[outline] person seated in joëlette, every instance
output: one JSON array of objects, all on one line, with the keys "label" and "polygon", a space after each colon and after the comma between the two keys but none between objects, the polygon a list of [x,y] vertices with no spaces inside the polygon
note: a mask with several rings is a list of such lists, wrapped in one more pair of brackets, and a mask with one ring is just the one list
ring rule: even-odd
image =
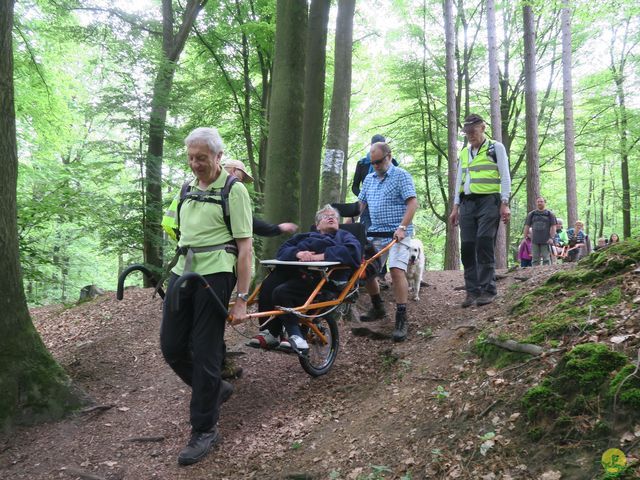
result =
[{"label": "person seated in jo\u00eblette", "polygon": [[[316,231],[297,234],[283,244],[276,255],[277,260],[307,262],[334,261],[353,268],[358,268],[362,260],[362,251],[361,244],[355,236],[347,231],[339,229],[339,212],[329,205],[325,205],[316,213],[315,220]],[[259,312],[275,310],[276,306],[295,307],[302,305],[316,287],[320,278],[318,274],[303,267],[280,265],[263,281],[258,301]],[[286,350],[291,349],[292,342],[301,353],[307,351],[309,347],[302,333],[296,316],[292,314],[284,314],[262,322],[260,333],[249,341],[250,346],[268,349],[278,347]],[[347,280],[351,272],[349,268],[334,272],[331,278],[334,282]],[[282,326],[286,329],[287,338],[282,337]]]}]

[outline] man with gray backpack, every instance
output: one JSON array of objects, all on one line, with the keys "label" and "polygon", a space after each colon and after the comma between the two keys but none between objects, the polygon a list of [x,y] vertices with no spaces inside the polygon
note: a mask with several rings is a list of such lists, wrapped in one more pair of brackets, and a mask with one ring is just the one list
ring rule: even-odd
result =
[{"label": "man with gray backpack", "polygon": [[546,202],[544,198],[540,196],[536,199],[536,209],[528,213],[525,223],[524,232],[525,239],[528,233],[531,235],[532,249],[532,265],[550,265],[551,261],[551,250],[556,232],[557,221],[555,215],[550,210],[546,209]]}]

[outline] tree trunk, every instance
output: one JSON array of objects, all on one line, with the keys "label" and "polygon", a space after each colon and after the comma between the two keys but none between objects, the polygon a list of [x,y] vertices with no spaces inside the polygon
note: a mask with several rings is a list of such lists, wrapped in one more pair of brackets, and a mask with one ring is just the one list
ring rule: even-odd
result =
[{"label": "tree trunk", "polygon": [[[622,41],[618,39],[615,30],[612,36],[610,50],[611,61],[610,68],[616,88],[617,112],[617,125],[619,137],[619,148],[622,186],[623,237],[626,239],[631,237],[631,210],[630,183],[628,162],[629,158],[628,137],[628,114],[626,108],[626,93],[624,87],[625,68],[628,54],[629,54],[627,43],[630,19],[625,19],[624,25],[616,28],[623,28],[624,30]],[[614,56],[615,50],[613,46],[617,43],[620,47],[620,57],[617,63]]]},{"label": "tree trunk", "polygon": [[349,118],[352,70],[353,20],[355,9],[355,0],[339,0],[336,27],[334,74],[333,92],[324,162],[322,168],[322,186],[320,200],[321,205],[328,203],[339,201],[340,197],[343,162],[346,161],[348,148]]},{"label": "tree trunk", "polygon": [[0,203],[3,207],[0,211],[0,267],[0,292],[0,393],[0,431],[6,430],[14,424],[29,423],[58,418],[81,403],[63,369],[54,361],[44,345],[30,318],[23,287],[19,255],[16,202],[18,165],[14,102],[12,34],[14,5],[14,0],[0,0]]},{"label": "tree trunk", "polygon": [[300,199],[300,219],[303,230],[314,223],[314,216],[318,206],[323,132],[323,123],[326,59],[326,45],[330,4],[329,0],[312,0],[310,8],[306,58],[302,152],[300,170],[305,175],[301,180]]},{"label": "tree trunk", "polygon": [[[265,193],[265,217],[276,223],[287,221],[299,222],[298,218],[291,218],[292,214],[297,217],[299,203],[300,181],[300,173],[298,169],[302,152],[302,128],[304,105],[304,83],[305,51],[307,24],[307,4],[298,0],[278,0],[273,79],[270,104]],[[281,240],[274,238],[270,238],[265,242],[264,255],[268,257],[274,254]]]},{"label": "tree trunk", "polygon": [[[490,107],[492,138],[496,141],[502,143],[502,124],[500,106],[500,90],[497,51],[496,29],[495,20],[495,7],[494,0],[487,0],[486,4],[487,12],[487,26],[488,48],[489,72],[490,96]],[[507,247],[507,230],[504,223],[500,221],[496,239],[495,255],[496,268],[502,269],[507,267],[507,260],[508,256]]]},{"label": "tree trunk", "polygon": [[575,155],[575,137],[573,107],[572,76],[572,44],[571,21],[571,10],[569,7],[569,0],[563,0],[562,19],[562,52],[563,74],[563,93],[564,127],[565,165],[567,216],[568,225],[574,225],[578,218],[577,209],[577,193],[576,178]]},{"label": "tree trunk", "polygon": [[536,82],[535,32],[534,27],[534,17],[531,5],[523,5],[524,49],[525,99],[526,147],[527,197],[527,208],[529,212],[536,208],[536,199],[539,195],[539,168],[538,145],[538,116]]},{"label": "tree trunk", "polygon": [[[161,271],[163,262],[161,221],[162,217],[162,202],[161,179],[163,156],[164,134],[170,93],[178,60],[196,18],[206,1],[189,0],[185,9],[179,30],[174,35],[174,18],[172,4],[172,0],[162,0],[163,22],[162,56],[154,82],[149,127],[148,150],[146,160],[145,189],[145,204],[143,220],[144,239],[143,246],[144,261],[152,270]],[[149,279],[145,277],[145,286],[151,286]]]},{"label": "tree trunk", "polygon": [[447,119],[448,141],[448,204],[445,218],[447,227],[446,233],[445,270],[458,270],[460,265],[460,248],[458,226],[452,226],[448,220],[449,214],[452,208],[457,188],[456,182],[457,166],[457,137],[458,127],[455,90],[456,86],[455,50],[453,4],[453,0],[445,0],[444,5],[446,60]]}]

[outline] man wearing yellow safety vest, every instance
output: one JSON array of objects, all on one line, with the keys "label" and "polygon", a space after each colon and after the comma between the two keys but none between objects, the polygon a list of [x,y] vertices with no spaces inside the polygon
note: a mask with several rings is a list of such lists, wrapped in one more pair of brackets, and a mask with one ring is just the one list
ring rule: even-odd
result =
[{"label": "man wearing yellow safety vest", "polygon": [[[180,287],[176,282],[178,278],[188,272],[198,273],[204,278],[223,304],[227,306],[237,279],[237,297],[230,313],[234,318],[245,318],[252,264],[252,212],[249,194],[243,184],[224,170],[221,165],[224,146],[219,134],[215,128],[196,128],[185,140],[189,165],[196,178],[184,186],[163,217],[162,226],[170,234],[179,238],[177,255],[172,269],[164,305],[160,336],[160,345],[165,360],[174,371],[192,390],[190,406],[191,439],[178,456],[178,464],[187,465],[200,461],[220,440],[217,424],[221,404],[228,399],[233,390],[231,384],[221,380],[221,366],[224,354],[224,335],[226,319],[220,314],[210,293],[199,282],[189,281]],[[170,293],[173,288],[179,288],[179,311],[174,311]]]},{"label": "man wearing yellow safety vest", "polygon": [[462,149],[459,157],[456,181],[457,189],[450,218],[451,224],[460,226],[461,244],[461,255],[464,271],[466,297],[461,306],[465,309],[475,304],[480,306],[492,303],[497,293],[495,281],[495,241],[500,219],[506,224],[510,218],[509,200],[511,184],[508,160],[504,145],[485,137],[486,124],[478,114],[471,114],[465,118],[463,130],[468,140],[468,145]]}]

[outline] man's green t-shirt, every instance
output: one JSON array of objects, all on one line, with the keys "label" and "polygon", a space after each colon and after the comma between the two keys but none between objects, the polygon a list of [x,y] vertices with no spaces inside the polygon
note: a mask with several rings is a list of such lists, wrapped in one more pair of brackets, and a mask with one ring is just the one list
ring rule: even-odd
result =
[{"label": "man's green t-shirt", "polygon": [[[252,216],[251,201],[245,186],[238,181],[231,188],[228,198],[231,223],[232,237],[225,223],[221,206],[215,203],[196,201],[188,198],[183,202],[180,212],[180,234],[179,246],[201,247],[225,244],[229,242],[234,238],[252,238]],[[236,255],[221,250],[211,252],[195,253],[190,270],[201,275],[225,272],[234,272],[237,259]],[[229,174],[222,168],[220,175],[206,190],[222,189]],[[185,256],[181,255],[176,266],[171,270],[178,275],[182,275],[185,264]],[[198,180],[194,179],[189,185],[198,189]]]}]

